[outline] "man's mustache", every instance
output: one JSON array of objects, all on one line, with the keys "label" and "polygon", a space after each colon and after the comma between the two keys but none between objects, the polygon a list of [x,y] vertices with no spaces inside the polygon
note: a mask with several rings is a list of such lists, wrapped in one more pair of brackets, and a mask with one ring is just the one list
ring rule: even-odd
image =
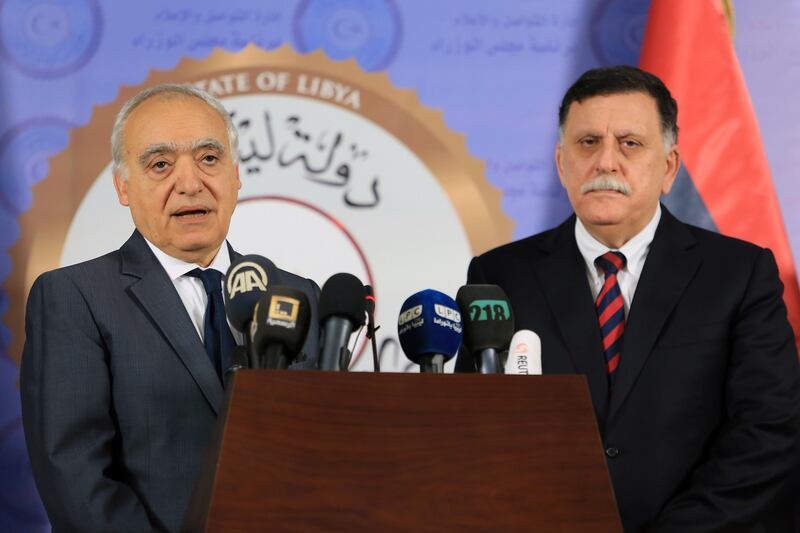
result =
[{"label": "man's mustache", "polygon": [[629,195],[631,193],[631,189],[629,185],[612,175],[599,175],[590,181],[582,185],[580,191],[582,195],[593,191],[602,191],[606,190],[619,192],[625,195]]}]

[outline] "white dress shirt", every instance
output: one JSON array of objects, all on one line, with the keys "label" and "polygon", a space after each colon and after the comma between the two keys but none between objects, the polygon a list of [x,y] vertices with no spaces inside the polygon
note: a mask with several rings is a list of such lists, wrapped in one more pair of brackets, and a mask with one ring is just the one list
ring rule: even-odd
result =
[{"label": "white dress shirt", "polygon": [[637,285],[657,227],[661,217],[660,205],[658,205],[655,214],[651,220],[639,233],[629,240],[619,249],[610,249],[592,236],[580,220],[576,217],[575,234],[578,248],[585,261],[586,270],[593,298],[596,299],[604,283],[604,271],[595,265],[594,260],[608,251],[620,251],[626,258],[626,266],[618,272],[617,277],[624,303],[624,309],[626,317],[632,304]]},{"label": "white dress shirt", "polygon": [[[188,263],[167,254],[146,239],[145,240],[173,283],[184,306],[202,341],[204,334],[204,318],[208,297],[201,279],[186,274],[196,268],[204,269],[212,268],[221,272],[223,276],[222,283],[224,284],[224,277],[231,263],[227,242],[223,242],[222,246],[209,266],[205,268],[193,263]],[[231,327],[234,338],[238,344],[243,344],[243,335]]]}]

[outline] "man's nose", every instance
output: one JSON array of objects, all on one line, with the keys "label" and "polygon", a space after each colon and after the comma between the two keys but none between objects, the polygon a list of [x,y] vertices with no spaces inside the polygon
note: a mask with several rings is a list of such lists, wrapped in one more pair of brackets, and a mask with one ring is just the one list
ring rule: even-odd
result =
[{"label": "man's nose", "polygon": [[609,140],[607,139],[602,142],[600,149],[597,154],[596,167],[597,174],[603,174],[608,173],[610,174],[618,172],[619,168],[619,152],[616,140]]},{"label": "man's nose", "polygon": [[204,185],[194,161],[191,157],[178,157],[175,170],[176,178],[175,188],[178,193],[191,195],[199,193],[202,190]]}]

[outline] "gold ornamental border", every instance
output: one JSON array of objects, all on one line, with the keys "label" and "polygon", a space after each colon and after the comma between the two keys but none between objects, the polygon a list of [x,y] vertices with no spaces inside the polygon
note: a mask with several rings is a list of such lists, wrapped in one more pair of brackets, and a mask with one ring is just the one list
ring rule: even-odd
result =
[{"label": "gold ornamental border", "polygon": [[[321,51],[301,55],[287,45],[272,51],[266,51],[251,44],[237,53],[216,49],[205,59],[184,59],[172,70],[153,70],[141,85],[122,87],[115,102],[95,108],[91,120],[84,126],[71,131],[67,148],[50,160],[50,175],[34,186],[32,207],[20,217],[20,237],[11,250],[12,271],[5,283],[10,305],[5,318],[12,337],[8,353],[19,362],[24,336],[24,309],[31,285],[40,274],[58,267],[67,233],[78,208],[88,191],[110,161],[110,134],[116,114],[124,102],[144,88],[162,83],[198,82],[243,72],[258,73],[267,70],[318,76],[360,90],[360,107],[356,109],[344,102],[310,96],[296,91],[291,87],[286,90],[265,92],[250,84],[249,90],[224,94],[221,98],[243,94],[284,94],[315,99],[356,112],[390,132],[419,157],[440,183],[455,208],[466,231],[473,253],[478,254],[512,239],[513,222],[501,210],[501,193],[485,179],[484,164],[469,154],[464,136],[447,129],[441,112],[422,105],[414,90],[394,87],[384,72],[368,73],[361,69],[354,59],[334,61]],[[103,220],[97,220],[97,230],[102,231]]]}]

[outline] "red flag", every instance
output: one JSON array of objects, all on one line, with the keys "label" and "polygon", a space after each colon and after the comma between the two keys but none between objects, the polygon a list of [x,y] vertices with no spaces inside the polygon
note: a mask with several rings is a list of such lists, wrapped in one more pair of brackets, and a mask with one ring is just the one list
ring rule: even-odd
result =
[{"label": "red flag", "polygon": [[794,263],[756,118],[734,48],[722,0],[652,0],[640,63],[641,68],[659,76],[669,88],[679,107],[680,149],[684,164],[720,232],[770,248],[775,255],[785,289],[784,298],[799,347],[800,317],[800,296]]}]

